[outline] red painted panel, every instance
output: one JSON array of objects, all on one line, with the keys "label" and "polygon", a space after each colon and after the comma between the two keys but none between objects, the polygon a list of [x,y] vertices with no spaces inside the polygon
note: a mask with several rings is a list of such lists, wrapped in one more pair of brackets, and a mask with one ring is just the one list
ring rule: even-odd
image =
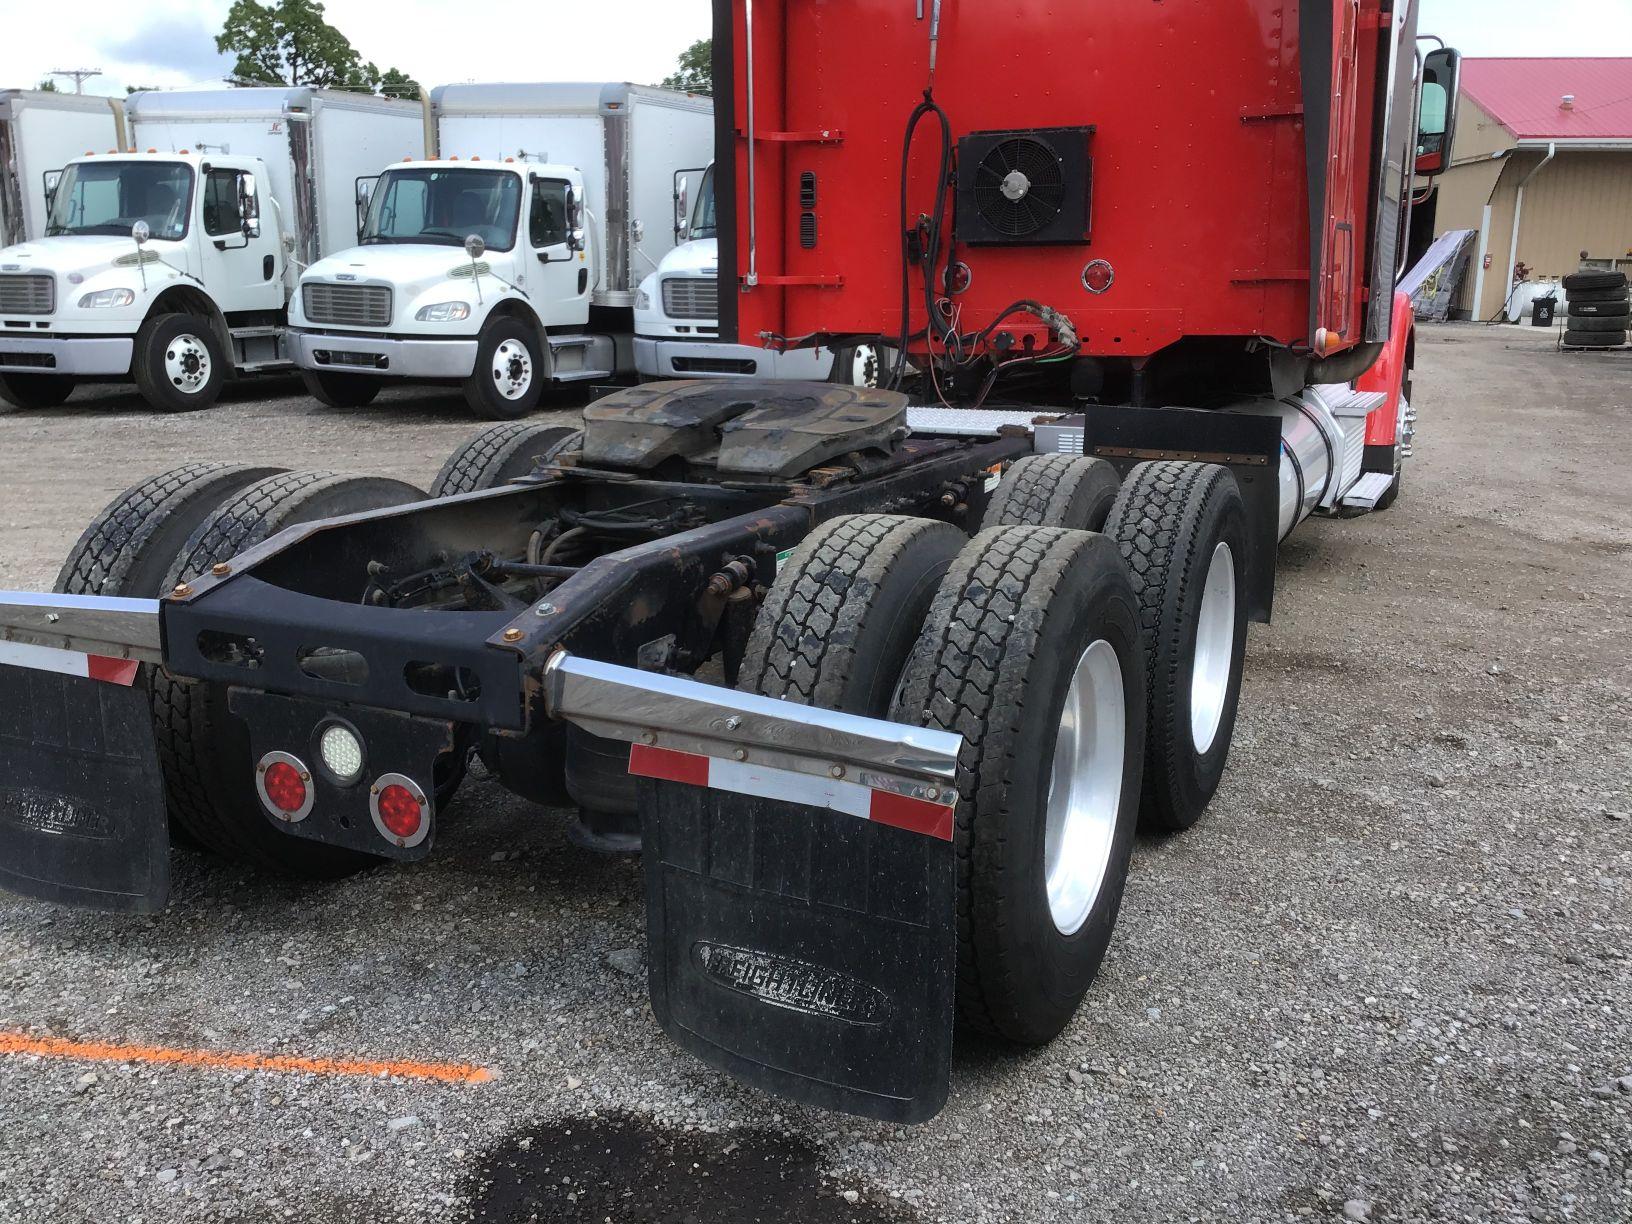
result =
[{"label": "red painted panel", "polygon": [[1379,359],[1356,383],[1356,389],[1363,392],[1386,392],[1388,400],[1367,416],[1365,444],[1369,446],[1392,446],[1396,443],[1403,384],[1409,372],[1408,362],[1414,325],[1414,311],[1409,296],[1401,291],[1394,295],[1391,337]]},{"label": "red painted panel", "polygon": [[[977,130],[1093,124],[1093,225],[1090,245],[956,248],[973,273],[971,289],[954,299],[964,330],[976,330],[1020,297],[1039,300],[1071,318],[1088,354],[1141,357],[1188,335],[1261,335],[1292,345],[1312,343],[1307,189],[1296,0],[1099,0],[1093,5],[1062,5],[1046,0],[944,0],[933,95],[951,117],[954,139]],[[911,0],[753,0],[756,251],[760,276],[812,278],[819,283],[739,286],[739,337],[896,332],[900,323],[901,243],[898,203],[904,124],[929,83],[929,20],[916,20]],[[1348,224],[1323,314],[1342,322],[1346,344],[1358,339],[1366,249],[1378,0],[1330,0],[1348,15],[1343,31],[1348,92],[1336,115],[1344,146],[1332,212]],[[746,0],[736,0],[738,278],[749,269]],[[937,124],[922,123],[909,165],[909,220],[931,208],[939,150]],[[801,248],[796,224],[800,174],[817,175],[819,229],[816,248]],[[1116,282],[1101,296],[1084,289],[1081,270],[1095,258],[1112,263]],[[803,142],[775,134],[841,132],[839,140]],[[913,327],[924,327],[922,289],[914,275]]]}]

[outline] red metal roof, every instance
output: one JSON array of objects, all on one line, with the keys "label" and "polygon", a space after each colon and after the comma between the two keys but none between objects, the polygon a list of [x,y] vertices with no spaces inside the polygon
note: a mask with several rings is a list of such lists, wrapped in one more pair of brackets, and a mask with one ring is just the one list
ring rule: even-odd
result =
[{"label": "red metal roof", "polygon": [[[1462,62],[1461,89],[1519,140],[1632,140],[1632,58],[1537,58],[1467,58]],[[1573,109],[1561,105],[1564,95],[1574,95]]]}]

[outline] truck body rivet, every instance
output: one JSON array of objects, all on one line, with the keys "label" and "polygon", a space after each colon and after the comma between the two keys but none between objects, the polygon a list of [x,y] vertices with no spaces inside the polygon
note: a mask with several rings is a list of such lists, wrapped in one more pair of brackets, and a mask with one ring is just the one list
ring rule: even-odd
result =
[{"label": "truck body rivet", "polygon": [[725,720],[724,725],[727,730],[737,730],[742,724],[742,719],[736,715],[731,715]]},{"label": "truck body rivet", "polygon": [[648,745],[655,744],[657,738],[655,733],[649,731],[642,733],[642,741]]},{"label": "truck body rivet", "polygon": [[172,597],[178,599],[186,598],[192,594],[192,588],[189,583],[183,582],[174,587],[172,593]]},{"label": "truck body rivet", "polygon": [[748,755],[746,750],[742,748],[738,748],[734,750],[734,756],[737,761],[745,761]]},{"label": "truck body rivet", "polygon": [[835,778],[842,778],[846,772],[842,765],[835,765],[830,768],[830,775]]},{"label": "truck body rivet", "polygon": [[212,566],[211,573],[218,577],[223,577],[228,575],[232,572],[232,568],[230,564],[226,562],[219,562]]},{"label": "truck body rivet", "polygon": [[516,642],[521,640],[523,636],[523,632],[518,628],[509,628],[503,631],[502,637],[505,642]]},{"label": "truck body rivet", "polygon": [[937,800],[941,795],[937,787],[929,787],[925,793],[928,800]]}]

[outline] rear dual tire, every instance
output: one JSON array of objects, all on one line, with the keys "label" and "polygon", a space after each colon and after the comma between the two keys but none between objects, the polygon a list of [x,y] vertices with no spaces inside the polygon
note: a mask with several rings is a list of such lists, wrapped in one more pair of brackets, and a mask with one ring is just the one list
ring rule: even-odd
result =
[{"label": "rear dual tire", "polygon": [[[256,793],[251,743],[243,723],[229,713],[226,684],[178,679],[158,669],[151,685],[155,729],[172,819],[193,841],[229,860],[307,878],[337,878],[378,862],[378,857],[293,836],[274,828]],[[423,499],[423,492],[401,481],[306,472],[279,472],[240,489],[203,518],[171,562],[161,590],[198,575],[295,524]],[[462,759],[438,776],[439,789],[450,793],[462,775]]]},{"label": "rear dual tire", "polygon": [[1120,488],[1120,478],[1114,466],[1102,459],[1066,454],[1027,455],[1014,462],[1003,476],[984,515],[984,526],[1025,525],[1062,527],[1079,530],[1101,531]]},{"label": "rear dual tire", "polygon": [[1219,785],[1227,760],[1238,705],[1246,635],[1245,566],[1247,556],[1244,506],[1233,474],[1220,465],[1165,461],[1139,464],[1128,474],[1105,526],[1127,567],[1138,598],[1148,707],[1141,820],[1147,827],[1168,833],[1189,828],[1200,818]]},{"label": "rear dual tire", "polygon": [[[1103,959],[1118,909],[1136,820],[1144,714],[1136,602],[1110,541],[1085,532],[1023,526],[992,528],[971,541],[946,523],[881,515],[856,515],[832,521],[810,534],[781,568],[753,629],[739,687],[783,699],[956,731],[964,736],[956,830],[958,1013],[966,1024],[1017,1043],[1050,1041],[1071,1018]],[[1090,820],[1068,820],[1073,795]],[[1103,735],[1077,736],[1092,721]]]},{"label": "rear dual tire", "polygon": [[432,482],[429,492],[435,498],[494,488],[530,474],[542,463],[548,463],[582,436],[579,429],[517,422],[492,425],[475,435],[451,454]]}]

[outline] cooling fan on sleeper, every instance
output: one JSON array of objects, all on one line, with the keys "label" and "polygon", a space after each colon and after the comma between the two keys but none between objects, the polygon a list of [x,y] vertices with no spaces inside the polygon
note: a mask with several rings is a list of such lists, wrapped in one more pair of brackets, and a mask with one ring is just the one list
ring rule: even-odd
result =
[{"label": "cooling fan on sleeper", "polygon": [[1089,237],[1092,164],[1088,151],[1092,127],[970,132],[959,143],[956,233],[959,241],[975,245],[1020,245],[1085,243]]}]

